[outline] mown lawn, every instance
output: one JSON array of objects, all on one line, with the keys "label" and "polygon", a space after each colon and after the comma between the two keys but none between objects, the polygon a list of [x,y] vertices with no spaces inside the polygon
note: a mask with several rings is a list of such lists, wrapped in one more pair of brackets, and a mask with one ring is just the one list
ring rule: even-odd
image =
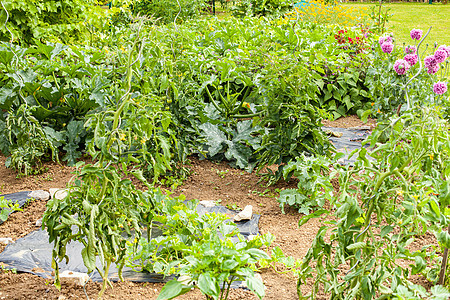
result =
[{"label": "mown lawn", "polygon": [[[445,5],[437,4],[430,5],[427,3],[394,3],[392,4],[384,4],[383,7],[389,9],[389,13],[393,15],[389,20],[387,27],[388,31],[393,33],[398,42],[407,44],[411,44],[411,39],[409,35],[411,29],[413,28],[422,29],[425,33],[431,25],[432,29],[425,42],[431,45],[436,41],[439,45],[443,44],[450,45],[450,4]],[[347,3],[343,5],[348,5],[356,7],[366,7],[375,6],[378,4],[360,3]],[[370,12],[369,8],[366,12]]]}]

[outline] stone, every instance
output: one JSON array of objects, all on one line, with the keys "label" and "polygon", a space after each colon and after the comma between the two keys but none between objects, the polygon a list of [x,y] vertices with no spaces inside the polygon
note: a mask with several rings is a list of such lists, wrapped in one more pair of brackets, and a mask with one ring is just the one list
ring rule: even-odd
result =
[{"label": "stone", "polygon": [[59,190],[61,189],[59,188],[50,188],[49,191],[51,198],[54,198],[54,194]]},{"label": "stone", "polygon": [[84,286],[89,280],[90,279],[88,274],[86,273],[73,272],[71,271],[66,270],[61,273],[60,272],[60,277],[61,283],[71,283],[77,285]]},{"label": "stone", "polygon": [[54,194],[54,198],[60,200],[62,200],[68,196],[68,192],[67,189],[61,189],[63,190],[59,190]]},{"label": "stone", "polygon": [[52,199],[54,198],[60,200],[64,199],[68,194],[68,193],[67,189],[59,188],[50,188],[49,191]]},{"label": "stone", "polygon": [[0,244],[9,245],[7,244],[14,243],[14,242],[12,238],[0,238]]},{"label": "stone", "polygon": [[41,218],[37,220],[35,224],[36,227],[41,227],[42,225],[42,220],[44,219]]},{"label": "stone", "polygon": [[50,193],[46,191],[42,190],[35,190],[37,191],[33,191],[28,194],[28,197],[32,198],[36,200],[39,200],[46,201],[50,199]]},{"label": "stone", "polygon": [[249,220],[252,218],[252,205],[246,205],[245,208],[234,217],[234,221],[238,221]]},{"label": "stone", "polygon": [[198,202],[205,207],[213,207],[215,206],[215,202],[211,200],[205,200]]}]

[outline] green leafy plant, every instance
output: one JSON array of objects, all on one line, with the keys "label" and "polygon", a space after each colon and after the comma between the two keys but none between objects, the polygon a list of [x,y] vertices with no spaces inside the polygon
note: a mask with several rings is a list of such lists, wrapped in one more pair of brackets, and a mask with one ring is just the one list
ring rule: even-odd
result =
[{"label": "green leafy plant", "polygon": [[10,200],[7,199],[2,196],[1,198],[0,196],[0,223],[1,223],[5,222],[8,218],[9,214],[13,211],[22,211],[22,210],[17,203],[13,204]]},{"label": "green leafy plant", "polygon": [[[108,277],[109,268],[113,262],[118,266],[120,279],[123,280],[121,271],[125,263],[125,255],[127,236],[122,236],[123,232],[127,233],[129,239],[134,234],[138,239],[146,224],[152,219],[152,210],[156,196],[151,192],[144,192],[137,190],[130,179],[123,179],[129,175],[134,176],[145,183],[142,174],[138,172],[128,172],[125,168],[121,169],[109,164],[104,167],[89,165],[82,166],[79,162],[76,182],[69,190],[69,195],[62,200],[53,199],[48,202],[46,211],[43,218],[43,224],[49,233],[49,242],[54,242],[54,248],[52,254],[52,266],[56,271],[55,285],[60,288],[58,263],[65,259],[70,259],[66,254],[66,245],[72,241],[78,241],[84,245],[82,252],[83,262],[89,273],[97,270],[103,279],[103,286],[100,292],[99,297],[103,294],[109,282]],[[96,265],[96,257],[100,257],[101,267]],[[72,231],[74,225],[77,229],[76,233]]]},{"label": "green leafy plant", "polygon": [[10,154],[5,163],[6,167],[10,167],[18,171],[18,175],[30,175],[35,167],[40,165],[43,158],[47,153],[51,151],[52,159],[58,160],[56,148],[60,145],[61,140],[61,136],[49,127],[43,127],[39,124],[38,120],[31,115],[29,109],[26,105],[22,105],[15,112],[11,111],[7,117],[5,127],[8,133],[8,137],[9,145],[8,149],[9,153],[5,152],[4,154]]},{"label": "green leafy plant", "polygon": [[[133,235],[138,240],[145,229],[149,230],[155,211],[156,202],[162,200],[163,196],[160,191],[140,191],[128,177],[133,177],[150,187],[139,167],[133,168],[130,163],[140,162],[133,156],[150,155],[144,145],[150,137],[145,134],[152,134],[155,124],[138,114],[148,111],[138,109],[138,105],[131,97],[131,85],[132,67],[137,60],[132,53],[136,53],[138,60],[144,46],[140,34],[144,20],[140,20],[132,47],[129,53],[127,63],[127,76],[124,84],[126,92],[118,99],[115,111],[109,110],[93,115],[88,123],[93,129],[94,135],[89,146],[92,156],[98,160],[94,164],[86,164],[82,162],[78,164],[77,178],[73,186],[69,187],[69,195],[62,200],[54,199],[49,201],[43,219],[43,225],[49,233],[49,241],[54,243],[52,254],[52,266],[56,271],[55,284],[60,289],[58,263],[65,259],[69,259],[66,253],[67,244],[73,241],[80,241],[84,246],[81,253],[89,274],[96,269],[103,279],[103,285],[99,294],[100,298],[109,284],[108,273],[112,262],[118,266],[120,279],[122,280],[122,269],[125,263],[126,241]],[[79,228],[75,234],[72,229],[73,225]],[[98,256],[101,266],[95,265]],[[160,141],[157,136],[154,141]],[[138,149],[136,143],[141,144]],[[127,125],[121,128],[121,124]]]},{"label": "green leafy plant", "polygon": [[[4,9],[9,13],[1,15],[1,19],[2,24],[8,21],[5,28],[3,25],[0,29],[0,39],[4,41],[9,40],[25,44],[32,44],[37,40],[46,40],[50,39],[61,40],[67,42],[71,40],[79,38],[82,33],[86,28],[84,25],[86,20],[97,25],[101,24],[101,17],[106,14],[102,8],[97,5],[97,0],[80,1],[82,0],[64,0],[56,2],[51,0],[31,1],[14,1],[8,0],[4,2]],[[9,15],[9,19],[5,18]]]},{"label": "green leafy plant", "polygon": [[279,14],[285,12],[291,8],[293,4],[292,1],[284,0],[241,0],[236,3],[231,9],[233,16],[237,17],[252,16],[267,16]]},{"label": "green leafy plant", "polygon": [[237,123],[236,131],[228,129],[218,125],[214,125],[210,123],[205,123],[200,125],[199,128],[202,132],[201,136],[205,138],[208,154],[210,156],[214,158],[217,154],[221,153],[229,160],[235,160],[238,167],[243,168],[249,167],[251,161],[251,157],[254,151],[259,148],[260,138],[253,135],[259,131],[259,127],[252,127],[252,120],[247,120],[245,121],[241,121]]},{"label": "green leafy plant", "polygon": [[319,157],[302,155],[294,162],[289,162],[283,170],[283,176],[286,181],[292,176],[299,180],[298,185],[298,189],[285,189],[281,191],[278,200],[282,211],[284,214],[284,206],[287,204],[292,207],[298,208],[299,212],[308,215],[311,209],[322,208],[324,205],[326,200],[330,200],[333,196],[333,187],[330,180],[336,175],[331,171],[327,177],[322,174],[327,171],[331,160],[318,156]]},{"label": "green leafy plant", "polygon": [[[134,266],[150,271],[164,274],[166,276],[176,273],[186,278],[186,282],[181,282],[176,279],[169,281],[161,291],[158,299],[172,299],[187,292],[194,287],[199,288],[207,299],[227,299],[231,284],[235,281],[245,281],[247,287],[254,292],[261,299],[264,295],[264,287],[262,281],[254,274],[255,264],[261,260],[270,260],[269,256],[259,248],[269,245],[268,236],[258,236],[249,241],[240,235],[236,225],[225,221],[228,217],[222,214],[208,213],[200,216],[195,208],[196,202],[183,203],[176,199],[164,201],[161,215],[155,216],[154,220],[160,223],[159,227],[164,235],[153,238],[141,238],[140,244],[141,248],[135,256],[131,257],[130,261],[141,261],[140,265]],[[191,284],[195,281],[196,285]]]},{"label": "green leafy plant", "polygon": [[[331,206],[336,207],[336,211],[321,210],[300,220],[299,225],[306,223],[310,218],[321,216],[325,213],[334,215],[335,219],[322,226],[304,260],[299,272],[298,291],[300,299],[315,298],[320,288],[336,299],[372,299],[379,296],[388,297],[392,295],[403,295],[415,292],[408,276],[416,274],[423,274],[434,283],[438,280],[436,255],[426,246],[420,250],[413,251],[409,246],[417,236],[423,235],[428,231],[435,235],[443,249],[449,246],[446,228],[448,226],[449,176],[448,154],[450,149],[448,138],[448,125],[440,116],[439,111],[435,108],[424,107],[412,109],[398,117],[391,119],[384,126],[380,124],[367,141],[374,148],[370,153],[364,148],[353,152],[358,158],[353,167],[345,167],[334,163],[333,168],[337,170],[340,187],[340,195],[331,199]],[[314,284],[312,291],[309,295],[303,295],[301,288],[308,278],[313,278]],[[436,295],[449,293],[441,286],[436,286],[433,291]],[[409,269],[399,263],[399,259],[413,261]],[[325,238],[326,234],[331,234],[329,242]],[[435,259],[427,264],[430,258]],[[380,139],[387,142],[381,144]]]},{"label": "green leafy plant", "polygon": [[132,10],[134,14],[146,15],[151,16],[156,19],[160,20],[164,23],[174,22],[176,17],[180,21],[184,21],[188,18],[198,17],[207,7],[206,0],[193,0],[193,1],[181,0],[175,1],[177,0],[137,0],[134,1]]}]

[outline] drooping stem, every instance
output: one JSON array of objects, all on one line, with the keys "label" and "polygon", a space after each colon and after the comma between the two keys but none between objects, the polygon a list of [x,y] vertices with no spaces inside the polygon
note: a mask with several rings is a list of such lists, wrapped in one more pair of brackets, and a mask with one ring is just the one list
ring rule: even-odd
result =
[{"label": "drooping stem", "polygon": [[111,261],[109,260],[108,259],[107,264],[105,270],[105,271],[102,277],[103,281],[102,288],[98,295],[98,299],[101,299],[103,295],[106,290],[107,286],[109,282],[108,277],[109,270],[111,265]]},{"label": "drooping stem", "polygon": [[123,275],[123,269],[125,265],[125,260],[122,260],[118,265],[118,274],[119,280],[123,282],[124,280],[125,282]]},{"label": "drooping stem", "polygon": [[218,105],[215,101],[210,92],[208,86],[206,86],[206,90],[209,97],[214,106],[219,112],[224,113],[224,112]]}]

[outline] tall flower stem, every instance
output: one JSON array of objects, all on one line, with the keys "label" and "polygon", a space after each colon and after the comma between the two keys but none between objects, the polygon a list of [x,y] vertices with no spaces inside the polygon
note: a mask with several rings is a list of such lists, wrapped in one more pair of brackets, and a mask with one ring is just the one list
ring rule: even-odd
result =
[{"label": "tall flower stem", "polygon": [[[421,72],[423,68],[421,57],[418,57],[419,65],[419,69],[417,73],[412,77],[411,77],[405,85],[405,95],[407,103],[407,109],[408,111],[411,107],[411,105],[408,93],[408,86]],[[432,28],[432,26],[431,25],[427,32],[423,37],[418,44],[417,48],[417,52],[419,56],[419,48],[422,43],[428,35],[430,32]]]}]

